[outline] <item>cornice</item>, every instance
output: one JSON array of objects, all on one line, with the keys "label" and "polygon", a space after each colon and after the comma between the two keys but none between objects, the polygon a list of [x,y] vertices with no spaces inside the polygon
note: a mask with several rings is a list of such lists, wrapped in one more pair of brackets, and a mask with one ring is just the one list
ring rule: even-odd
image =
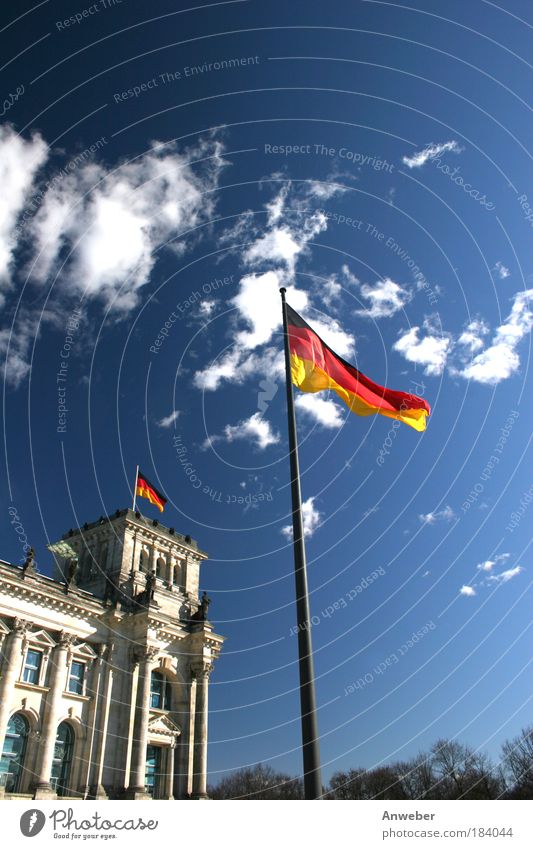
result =
[{"label": "cornice", "polygon": [[[19,599],[23,599],[39,606],[84,618],[88,616],[99,617],[105,612],[106,608],[102,601],[88,593],[75,589],[71,589],[65,594],[65,584],[39,575],[23,580],[18,574],[18,567],[0,565],[0,594]],[[12,607],[16,611],[16,604]]]}]

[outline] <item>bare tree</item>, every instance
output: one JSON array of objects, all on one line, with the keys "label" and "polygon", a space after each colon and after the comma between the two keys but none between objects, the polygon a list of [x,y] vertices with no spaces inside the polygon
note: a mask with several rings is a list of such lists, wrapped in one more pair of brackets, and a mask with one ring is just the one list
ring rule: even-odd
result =
[{"label": "bare tree", "polygon": [[331,778],[329,798],[338,799],[403,799],[408,798],[405,794],[401,781],[401,777],[395,766],[384,766],[370,770],[358,769],[335,773]]},{"label": "bare tree", "polygon": [[487,756],[481,753],[477,753],[469,747],[456,741],[450,740],[438,740],[431,749],[431,757],[432,769],[436,780],[435,793],[431,798],[458,799],[493,799],[501,795],[502,789],[498,776]]},{"label": "bare tree", "polygon": [[533,799],[533,725],[523,729],[520,735],[509,741],[505,741],[502,747],[502,765],[507,787],[507,795],[512,798],[523,799]]},{"label": "bare tree", "polygon": [[282,773],[277,773],[270,767],[259,764],[253,767],[242,769],[223,779],[215,786],[208,788],[208,795],[213,799],[303,799],[303,786],[301,780]]}]

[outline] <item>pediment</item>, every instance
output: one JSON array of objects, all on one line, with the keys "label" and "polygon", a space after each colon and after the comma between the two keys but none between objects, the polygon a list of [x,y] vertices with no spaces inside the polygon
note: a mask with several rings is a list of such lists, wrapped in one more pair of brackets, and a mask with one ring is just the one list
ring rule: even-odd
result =
[{"label": "pediment", "polygon": [[167,715],[159,715],[154,717],[149,721],[148,728],[149,734],[174,738],[181,735],[181,729],[175,724],[170,719]]},{"label": "pediment", "polygon": [[72,646],[72,653],[76,656],[82,657],[87,660],[93,660],[97,655],[91,645],[87,643],[75,644],[77,645]]},{"label": "pediment", "polygon": [[56,643],[50,636],[47,632],[43,630],[37,631],[31,631],[27,632],[27,638],[29,642],[37,644],[43,647],[50,648],[55,647]]}]

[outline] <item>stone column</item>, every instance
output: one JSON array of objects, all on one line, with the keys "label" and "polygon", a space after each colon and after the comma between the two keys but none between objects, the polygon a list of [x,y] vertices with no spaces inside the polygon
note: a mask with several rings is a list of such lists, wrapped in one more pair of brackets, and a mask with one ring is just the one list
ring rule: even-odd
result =
[{"label": "stone column", "polygon": [[50,657],[49,689],[46,699],[41,734],[41,746],[37,769],[37,782],[35,788],[34,799],[56,798],[56,794],[50,783],[51,772],[61,704],[61,699],[66,683],[67,659],[68,652],[74,636],[62,631],[59,640]]},{"label": "stone column", "polygon": [[166,799],[174,799],[173,788],[174,790],[174,762],[175,746],[176,744],[173,740],[167,752],[167,764]]},{"label": "stone column", "polygon": [[175,561],[173,557],[169,556],[167,562],[168,573],[167,577],[170,589],[173,587],[174,581],[174,571],[176,567],[175,565]]},{"label": "stone column", "polygon": [[27,623],[18,618],[14,620],[13,628],[7,640],[2,667],[2,674],[0,680],[0,757],[3,751],[7,727],[12,707],[14,686],[20,671],[22,647],[26,631]]},{"label": "stone column", "polygon": [[135,719],[133,735],[133,747],[130,771],[130,780],[127,794],[128,798],[141,799],[151,798],[145,791],[146,753],[148,738],[148,728],[150,704],[151,665],[158,652],[156,648],[147,648],[140,650],[137,657],[139,665]]},{"label": "stone column", "polygon": [[105,749],[112,691],[113,687],[113,669],[111,663],[111,658],[113,650],[113,643],[108,643],[107,653],[104,661],[105,665],[104,680],[100,709],[98,716],[98,723],[93,761],[94,763],[93,784],[91,785],[90,794],[91,798],[100,799],[107,799],[107,794],[102,784],[104,764]]},{"label": "stone column", "polygon": [[194,731],[193,791],[191,796],[195,799],[207,799],[207,754],[208,732],[208,683],[210,674],[212,670],[212,663],[200,662],[191,666],[192,673],[196,678],[197,683],[196,690],[196,705]]}]

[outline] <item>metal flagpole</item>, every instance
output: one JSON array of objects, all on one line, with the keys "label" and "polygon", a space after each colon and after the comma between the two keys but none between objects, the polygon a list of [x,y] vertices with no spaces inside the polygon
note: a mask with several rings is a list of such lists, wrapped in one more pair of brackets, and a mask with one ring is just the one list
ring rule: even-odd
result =
[{"label": "metal flagpole", "polygon": [[291,368],[285,288],[280,288],[282,302],[286,379],[292,503],[293,532],[299,660],[301,716],[305,799],[316,799],[322,797],[322,789],[314,678],[306,561],[303,528],[298,451],[291,372]]},{"label": "metal flagpole", "polygon": [[139,469],[139,465],[137,465],[136,470],[134,487],[133,492],[133,502],[132,509],[134,513],[136,509],[136,494],[138,478]]}]

